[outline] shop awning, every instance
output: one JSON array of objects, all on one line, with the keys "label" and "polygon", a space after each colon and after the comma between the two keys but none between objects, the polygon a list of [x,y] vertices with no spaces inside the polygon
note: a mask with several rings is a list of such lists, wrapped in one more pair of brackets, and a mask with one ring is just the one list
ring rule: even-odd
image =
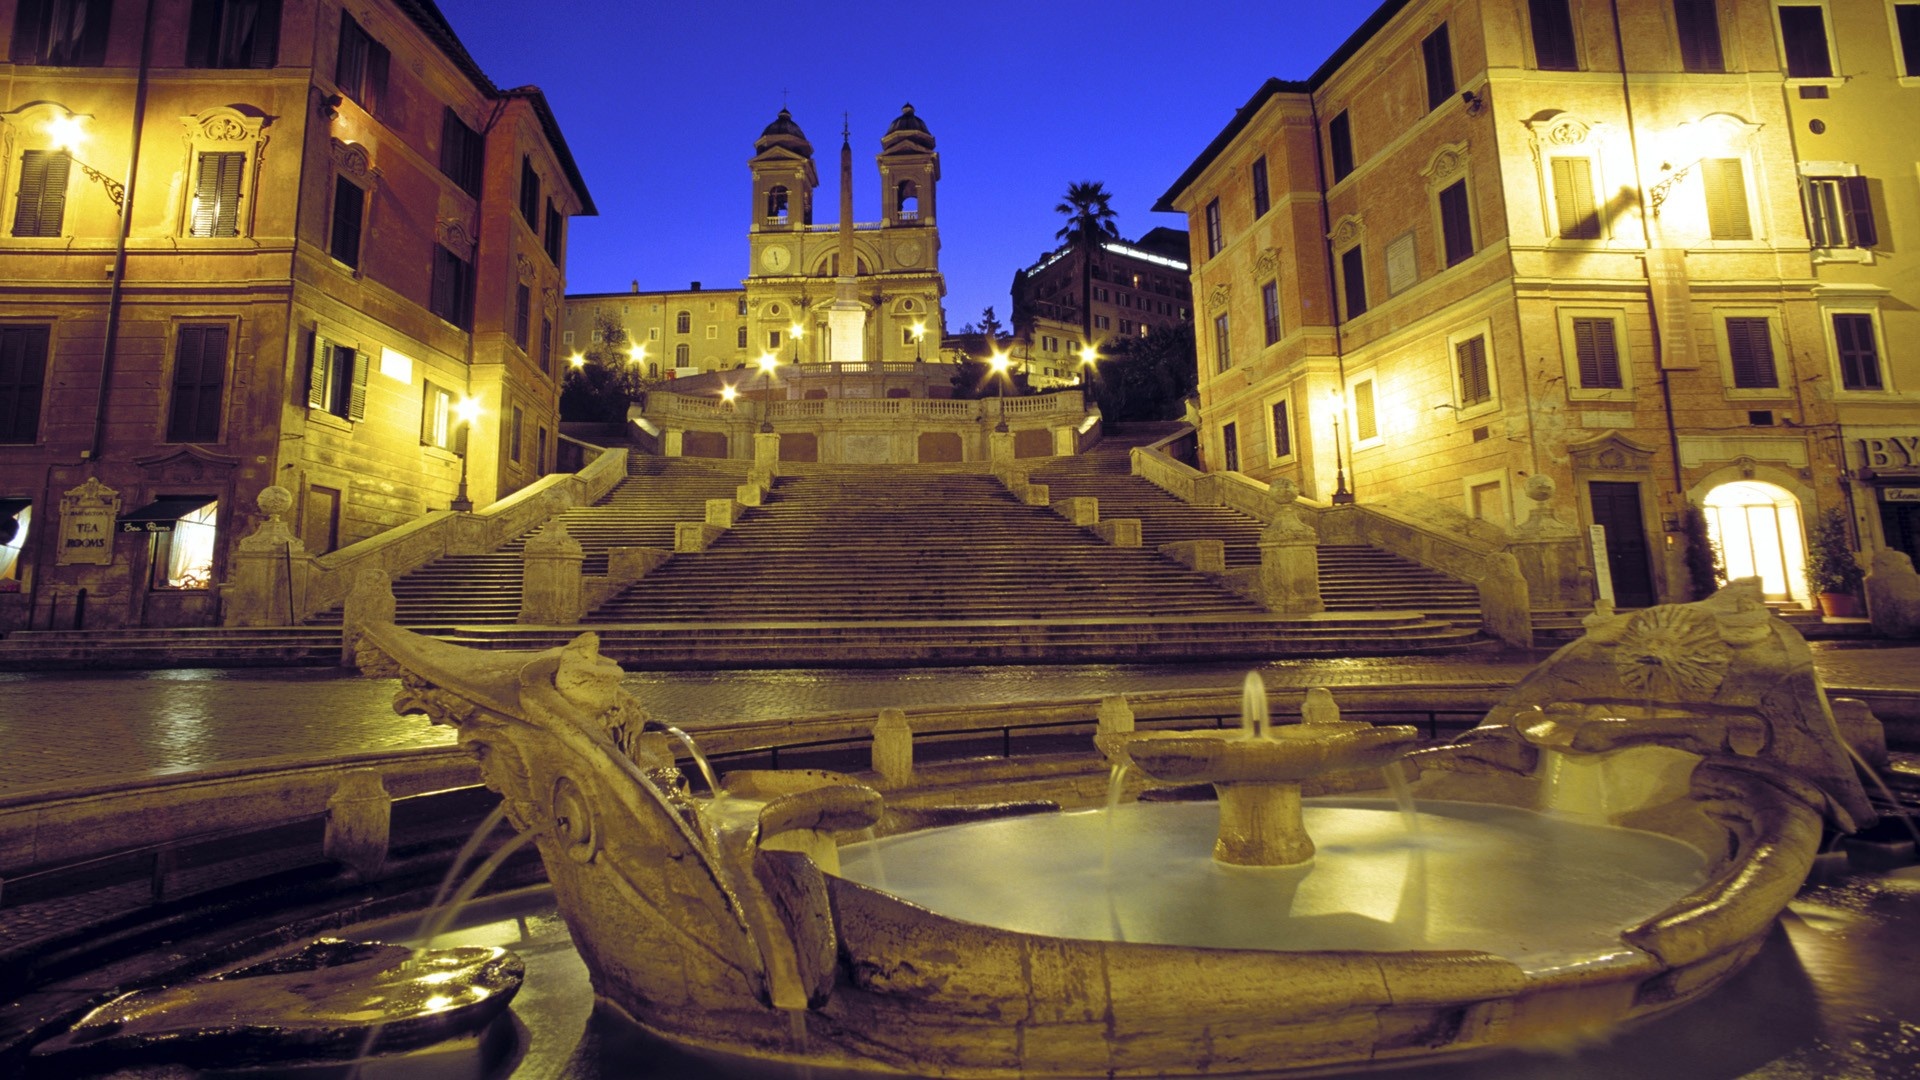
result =
[{"label": "shop awning", "polygon": [[214,501],[216,497],[211,495],[173,495],[160,497],[139,509],[123,514],[117,519],[119,532],[126,533],[172,532],[179,519]]}]

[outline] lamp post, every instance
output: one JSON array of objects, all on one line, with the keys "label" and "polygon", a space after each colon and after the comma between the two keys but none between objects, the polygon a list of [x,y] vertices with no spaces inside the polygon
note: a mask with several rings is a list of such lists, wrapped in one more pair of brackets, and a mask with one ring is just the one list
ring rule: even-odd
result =
[{"label": "lamp post", "polygon": [[1336,487],[1330,498],[1331,503],[1337,505],[1353,504],[1355,495],[1347,489],[1342,457],[1340,416],[1344,406],[1344,400],[1339,390],[1330,391],[1335,407],[1333,413],[1334,437],[1334,446],[1336,458]]},{"label": "lamp post", "polygon": [[731,408],[733,406],[737,396],[737,390],[733,385],[727,384],[723,384],[721,391],[722,402]]},{"label": "lamp post", "polygon": [[797,367],[801,362],[801,340],[804,336],[805,326],[796,322],[789,325],[789,333],[793,343],[793,362]]},{"label": "lamp post", "polygon": [[777,366],[777,357],[771,352],[763,352],[757,360],[765,381],[762,422],[760,428],[761,433],[769,433],[774,430],[771,420],[771,395],[773,376]]},{"label": "lamp post", "polygon": [[644,364],[648,350],[644,343],[635,343],[630,345],[627,351],[631,364],[636,368],[641,369],[640,374],[644,376]]},{"label": "lamp post", "polygon": [[997,395],[1000,404],[999,413],[999,420],[994,429],[997,432],[1007,432],[1009,429],[1004,412],[1005,384],[1002,379],[1010,381],[1009,371],[1010,361],[1009,355],[994,346],[989,359],[989,363],[996,386]]},{"label": "lamp post", "polygon": [[88,136],[79,117],[70,114],[63,117],[53,117],[46,122],[45,129],[54,148],[65,152],[72,164],[78,167],[86,178],[101,184],[117,213],[124,212],[125,186],[78,159],[77,152]]},{"label": "lamp post", "polygon": [[480,402],[472,397],[464,397],[455,406],[457,422],[465,428],[460,456],[461,468],[457,493],[450,505],[451,510],[459,512],[471,512],[474,507],[468,493],[468,461],[471,449],[471,433],[473,424],[480,414]]},{"label": "lamp post", "polygon": [[1083,367],[1083,382],[1091,385],[1097,376],[1097,362],[1100,357],[1096,348],[1090,343],[1081,345],[1078,351],[1078,358]]},{"label": "lamp post", "polygon": [[923,363],[922,349],[926,328],[924,321],[916,321],[912,323],[910,331],[915,345],[916,353],[915,363]]}]

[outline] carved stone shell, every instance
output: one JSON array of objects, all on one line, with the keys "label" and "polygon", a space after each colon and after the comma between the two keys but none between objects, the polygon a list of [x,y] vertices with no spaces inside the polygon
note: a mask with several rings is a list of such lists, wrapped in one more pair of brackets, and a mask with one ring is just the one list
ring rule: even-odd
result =
[{"label": "carved stone shell", "polygon": [[1700,701],[1711,698],[1724,679],[1732,654],[1713,616],[1676,605],[1662,605],[1634,615],[1615,648],[1615,672],[1625,691],[1655,699]]}]

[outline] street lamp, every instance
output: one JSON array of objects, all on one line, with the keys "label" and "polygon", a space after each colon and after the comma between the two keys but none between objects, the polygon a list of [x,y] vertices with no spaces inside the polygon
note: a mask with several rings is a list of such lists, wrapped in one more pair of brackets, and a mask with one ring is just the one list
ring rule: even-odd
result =
[{"label": "street lamp", "polygon": [[643,343],[634,343],[626,350],[630,360],[635,366],[643,366],[647,353],[647,346]]},{"label": "street lamp", "polygon": [[926,327],[924,321],[914,321],[911,326],[910,332],[916,347],[916,363],[923,363],[922,348]]},{"label": "street lamp", "polygon": [[1344,407],[1344,398],[1338,388],[1330,391],[1335,407],[1333,413],[1334,437],[1334,446],[1336,458],[1336,487],[1329,502],[1336,505],[1353,504],[1355,495],[1347,489],[1342,457],[1340,417]]},{"label": "street lamp", "polygon": [[734,403],[737,396],[737,390],[732,384],[723,384],[721,391],[721,397],[724,403],[731,407]]},{"label": "street lamp", "polygon": [[758,359],[758,365],[765,379],[765,387],[763,403],[763,415],[760,431],[768,434],[774,430],[771,420],[771,393],[774,373],[777,367],[777,357],[771,352],[763,352]]},{"label": "street lamp", "polygon": [[468,494],[468,463],[471,447],[471,432],[473,424],[480,414],[480,401],[471,397],[463,397],[455,406],[456,421],[466,429],[460,456],[461,469],[457,494],[450,506],[451,511],[471,512],[474,506]]},{"label": "street lamp", "polygon": [[572,368],[578,370],[583,369],[588,359],[580,352],[574,351],[568,355],[568,362]]},{"label": "street lamp", "polygon": [[118,213],[124,210],[125,186],[79,160],[77,153],[88,137],[80,117],[69,114],[65,116],[54,116],[46,121],[44,128],[54,149],[65,152],[72,163],[78,167],[86,178],[100,183]]},{"label": "street lamp", "polygon": [[796,322],[789,325],[789,333],[793,343],[793,361],[796,366],[801,363],[801,340],[804,336],[805,328],[802,324]]},{"label": "street lamp", "polygon": [[1004,413],[1005,383],[1000,380],[1010,381],[1009,371],[1010,361],[1008,354],[995,347],[990,354],[989,363],[1000,403],[999,420],[995,427],[995,432],[1007,432],[1009,428]]},{"label": "street lamp", "polygon": [[1078,358],[1083,367],[1083,382],[1091,385],[1097,374],[1097,362],[1100,357],[1096,348],[1090,343],[1081,345],[1078,351]]}]

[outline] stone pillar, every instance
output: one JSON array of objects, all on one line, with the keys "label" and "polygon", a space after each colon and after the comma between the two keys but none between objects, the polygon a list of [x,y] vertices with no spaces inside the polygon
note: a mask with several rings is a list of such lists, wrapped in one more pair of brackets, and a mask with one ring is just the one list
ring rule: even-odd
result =
[{"label": "stone pillar", "polygon": [[1293,481],[1283,478],[1272,481],[1271,490],[1275,505],[1272,521],[1261,533],[1260,597],[1269,610],[1281,613],[1316,613],[1325,610],[1319,589],[1317,548],[1319,543],[1317,531],[1305,520],[1296,504],[1300,489]]},{"label": "stone pillar", "polygon": [[338,787],[328,801],[323,851],[326,857],[340,861],[360,880],[369,880],[378,876],[388,854],[391,819],[391,800],[378,771],[371,769],[355,769],[344,774]]},{"label": "stone pillar", "polygon": [[896,788],[911,782],[913,770],[913,734],[903,711],[894,707],[881,711],[872,731],[871,757],[873,770],[880,775],[884,786]]},{"label": "stone pillar", "polygon": [[1909,638],[1920,636],[1920,574],[1916,574],[1911,558],[1906,553],[1888,548],[1881,548],[1875,552],[1864,583],[1868,614],[1873,629],[1880,637]]},{"label": "stone pillar", "polygon": [[285,488],[270,486],[261,491],[255,502],[267,517],[255,531],[235,545],[232,573],[223,590],[224,621],[227,626],[293,626],[302,615],[298,607],[312,570],[312,558],[281,516],[292,506],[292,496]]},{"label": "stone pillar", "polygon": [[1302,722],[1308,724],[1328,724],[1341,722],[1341,711],[1329,689],[1324,687],[1315,687],[1308,690],[1303,701],[1301,712]]},{"label": "stone pillar", "polygon": [[668,428],[663,433],[661,439],[661,455],[667,457],[683,457],[683,445],[684,429]]},{"label": "stone pillar", "polygon": [[1532,648],[1534,640],[1529,586],[1512,554],[1500,552],[1488,556],[1487,569],[1478,584],[1483,630],[1507,645],[1518,648]]},{"label": "stone pillar", "polygon": [[346,598],[343,607],[341,653],[340,666],[345,667],[358,667],[358,644],[363,628],[372,623],[394,623],[396,615],[396,601],[392,591],[390,574],[382,569],[368,569],[360,572]]},{"label": "stone pillar", "polygon": [[582,612],[582,590],[581,569],[584,557],[580,544],[572,539],[561,521],[553,520],[527,542],[523,550],[523,590],[518,622],[545,625],[573,625],[579,622]]},{"label": "stone pillar", "polygon": [[1530,596],[1549,606],[1588,604],[1592,600],[1591,575],[1586,569],[1580,535],[1576,528],[1555,518],[1549,505],[1556,491],[1556,484],[1549,476],[1535,475],[1524,482],[1523,492],[1534,504],[1528,519],[1511,530],[1512,540],[1505,549],[1517,560],[1519,572],[1526,582]]},{"label": "stone pillar", "polygon": [[1097,734],[1121,734],[1133,732],[1135,728],[1135,715],[1124,695],[1115,695],[1103,698],[1099,704],[1097,712]]},{"label": "stone pillar", "polygon": [[1009,431],[990,431],[988,435],[988,457],[991,469],[996,472],[1010,468],[1015,460],[1014,449],[1014,434]]},{"label": "stone pillar", "polygon": [[763,478],[765,483],[770,483],[771,479],[779,475],[781,437],[778,432],[767,432],[763,431],[754,433],[753,475]]},{"label": "stone pillar", "polygon": [[1051,433],[1053,437],[1053,451],[1056,456],[1069,456],[1077,453],[1077,428],[1071,425],[1052,428]]}]

